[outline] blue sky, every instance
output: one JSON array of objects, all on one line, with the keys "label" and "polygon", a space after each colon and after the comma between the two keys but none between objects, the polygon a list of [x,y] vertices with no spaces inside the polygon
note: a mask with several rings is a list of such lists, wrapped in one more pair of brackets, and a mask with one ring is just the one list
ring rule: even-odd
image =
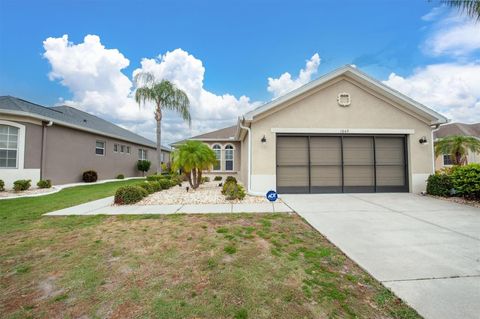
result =
[{"label": "blue sky", "polygon": [[[478,70],[480,57],[480,26],[433,1],[412,0],[408,1],[167,1],[44,1],[0,0],[0,95],[13,95],[45,105],[53,105],[62,101],[100,115],[149,137],[153,137],[150,109],[139,110],[128,100],[128,80],[136,69],[153,70],[160,76],[170,78],[179,86],[192,91],[192,108],[199,123],[188,129],[174,114],[169,114],[164,124],[167,142],[227,124],[236,116],[263,102],[345,64],[354,64],[365,72],[455,119],[476,121],[480,119],[480,88],[470,84]],[[108,101],[135,108],[135,112],[111,110]],[[84,42],[87,35],[95,35],[99,38],[89,48],[75,47]],[[449,91],[449,97],[437,96],[442,85],[451,88],[452,80],[459,90]],[[94,58],[103,55],[115,54],[108,68]],[[87,93],[99,87],[97,96],[109,97],[100,105]],[[279,79],[286,71],[291,74],[290,81],[285,78],[269,88],[268,78]],[[59,43],[44,43],[48,38],[60,39],[68,34],[63,46]],[[73,64],[84,76],[77,77],[68,68]],[[300,69],[308,70],[306,79],[297,79]],[[147,66],[141,64],[142,58],[155,59]],[[117,81],[123,82],[123,89],[118,89]],[[214,120],[201,116],[208,112]],[[453,71],[458,75],[454,78],[448,78]],[[165,62],[166,52],[175,52],[169,56]],[[312,62],[310,70],[306,65],[307,60]],[[124,94],[123,101],[117,96]]]}]

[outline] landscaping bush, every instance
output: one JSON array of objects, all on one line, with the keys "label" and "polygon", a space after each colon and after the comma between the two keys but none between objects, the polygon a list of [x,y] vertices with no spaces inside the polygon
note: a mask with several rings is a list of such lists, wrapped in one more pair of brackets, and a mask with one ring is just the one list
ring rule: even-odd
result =
[{"label": "landscaping bush", "polygon": [[210,178],[206,176],[204,176],[203,178],[202,176],[201,182],[202,184],[208,182],[210,182]]},{"label": "landscaping bush", "polygon": [[233,200],[237,199],[241,200],[245,198],[246,194],[245,190],[241,184],[231,182],[226,184],[227,186],[226,190],[225,191],[225,195],[227,200]]},{"label": "landscaping bush", "polygon": [[223,184],[222,188],[222,192],[220,192],[224,195],[226,195],[226,193],[227,189],[231,186],[229,185],[235,185],[237,184],[236,180],[229,180],[231,181],[227,181]]},{"label": "landscaping bush", "polygon": [[170,178],[169,176],[161,175],[153,174],[155,175],[151,175],[147,176],[147,181],[156,181],[165,180],[169,180]]},{"label": "landscaping bush", "polygon": [[222,180],[222,176],[215,176],[214,179],[214,181],[221,181]]},{"label": "landscaping bush", "polygon": [[158,182],[160,185],[162,189],[170,189],[168,188],[172,187],[172,181],[168,179],[162,179],[158,180]]},{"label": "landscaping bush", "polygon": [[449,196],[451,195],[451,191],[453,187],[452,180],[451,176],[450,176],[446,174],[433,174],[428,177],[427,182],[427,186],[426,190],[428,194],[438,196]]},{"label": "landscaping bush", "polygon": [[162,187],[160,183],[158,182],[152,181],[154,182],[149,182],[152,187],[155,193],[156,192],[163,190],[162,189]]},{"label": "landscaping bush", "polygon": [[126,177],[122,174],[120,174],[116,176],[116,179],[123,179]]},{"label": "landscaping bush", "polygon": [[480,164],[473,163],[471,164],[457,167],[453,172],[451,176],[451,180],[454,188],[457,195],[465,197],[471,199],[480,199]]},{"label": "landscaping bush", "polygon": [[225,178],[225,183],[231,182],[234,181],[232,182],[237,183],[237,179],[235,177],[231,176],[227,176],[226,180]]},{"label": "landscaping bush", "polygon": [[141,174],[143,174],[149,170],[151,166],[151,162],[147,160],[138,160],[137,165],[137,169],[143,173]]},{"label": "landscaping bush", "polygon": [[184,176],[182,175],[183,176],[175,175],[177,176],[172,176],[171,178],[172,184],[177,185],[181,185],[184,180]]},{"label": "landscaping bush", "polygon": [[149,193],[147,194],[151,194],[155,192],[154,188],[151,184],[150,182],[144,182],[137,185],[144,189]]},{"label": "landscaping bush", "polygon": [[5,184],[3,180],[0,180],[0,191],[4,191],[5,189],[4,188]]},{"label": "landscaping bush", "polygon": [[13,187],[16,192],[20,191],[24,191],[29,189],[31,185],[31,180],[18,180],[14,181],[14,187]]},{"label": "landscaping bush", "polygon": [[82,176],[83,181],[87,183],[96,182],[98,178],[97,172],[92,170],[88,170],[90,171],[85,171]]},{"label": "landscaping bush", "polygon": [[129,204],[133,204],[140,201],[142,199],[147,196],[148,196],[148,192],[140,186],[134,186],[125,186],[121,187],[116,191],[114,199],[114,203],[120,205]]},{"label": "landscaping bush", "polygon": [[51,180],[39,180],[37,184],[37,188],[38,187],[43,189],[44,188],[51,188],[52,186]]}]

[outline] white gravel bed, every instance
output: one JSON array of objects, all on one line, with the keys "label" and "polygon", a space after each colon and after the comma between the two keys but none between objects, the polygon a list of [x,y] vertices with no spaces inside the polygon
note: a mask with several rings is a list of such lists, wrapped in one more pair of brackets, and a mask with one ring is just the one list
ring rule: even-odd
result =
[{"label": "white gravel bed", "polygon": [[226,200],[225,196],[221,194],[221,187],[217,186],[220,182],[211,181],[200,185],[198,189],[194,190],[190,189],[187,193],[186,187],[189,186],[188,182],[183,182],[182,187],[176,186],[169,189],[154,193],[145,198],[141,201],[134,205],[158,205],[181,204],[185,205],[192,204],[217,204],[240,203],[268,203],[268,200],[264,197],[247,195],[243,200]]},{"label": "white gravel bed", "polygon": [[22,191],[16,192],[13,190],[9,190],[1,191],[0,194],[0,198],[13,198],[25,196],[36,195],[41,194],[52,193],[56,191],[56,189],[52,187],[53,188],[43,188],[45,189],[37,188],[32,188],[25,191]]}]

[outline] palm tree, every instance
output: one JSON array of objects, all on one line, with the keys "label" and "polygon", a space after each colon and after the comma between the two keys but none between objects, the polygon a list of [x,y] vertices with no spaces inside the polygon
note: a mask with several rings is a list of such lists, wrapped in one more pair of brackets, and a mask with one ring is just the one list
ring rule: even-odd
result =
[{"label": "palm tree", "polygon": [[465,13],[472,18],[477,19],[475,20],[480,21],[480,0],[442,0],[442,3],[444,3],[451,7],[454,7]]},{"label": "palm tree", "polygon": [[173,168],[177,170],[181,169],[187,177],[190,186],[194,189],[198,188],[201,183],[202,175],[202,170],[209,170],[217,161],[215,153],[208,145],[199,141],[187,141],[175,150],[172,156],[173,160]]},{"label": "palm tree", "polygon": [[468,164],[467,156],[469,151],[474,152],[480,152],[480,142],[477,138],[468,136],[449,136],[438,140],[435,143],[435,156],[437,157],[443,154],[449,154],[452,160],[454,165],[464,165]]},{"label": "palm tree", "polygon": [[135,99],[139,106],[140,107],[147,102],[153,102],[155,105],[155,109],[154,114],[156,122],[156,135],[157,157],[157,173],[162,173],[161,160],[161,123],[164,110],[172,110],[178,112],[181,116],[183,120],[188,121],[189,125],[191,125],[191,117],[189,109],[190,103],[187,94],[169,81],[164,79],[160,81],[157,81],[152,73],[142,72],[135,75],[135,83],[139,84],[141,82],[143,85],[137,88],[135,95]]}]

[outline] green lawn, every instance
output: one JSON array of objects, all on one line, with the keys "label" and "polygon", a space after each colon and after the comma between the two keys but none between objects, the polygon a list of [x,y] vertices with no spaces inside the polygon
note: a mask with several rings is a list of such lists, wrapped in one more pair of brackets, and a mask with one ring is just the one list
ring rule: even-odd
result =
[{"label": "green lawn", "polygon": [[68,189],[56,194],[43,197],[0,201],[2,223],[0,235],[0,318],[267,318],[420,318],[417,314],[361,269],[296,214],[234,214],[143,216],[40,217],[43,213],[113,194],[119,184],[134,183],[138,181],[123,182]]}]

